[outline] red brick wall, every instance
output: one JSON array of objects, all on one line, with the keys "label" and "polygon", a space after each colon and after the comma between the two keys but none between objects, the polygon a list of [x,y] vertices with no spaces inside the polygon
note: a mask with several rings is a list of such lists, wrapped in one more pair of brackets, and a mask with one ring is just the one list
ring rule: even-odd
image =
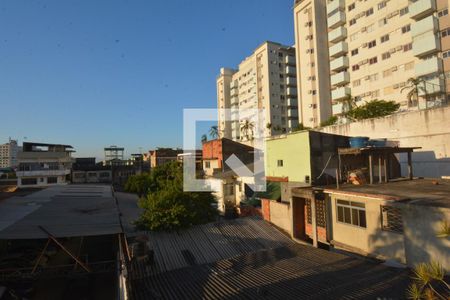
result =
[{"label": "red brick wall", "polygon": [[264,220],[271,222],[270,221],[270,201],[272,200],[266,199],[261,199],[262,212]]},{"label": "red brick wall", "polygon": [[262,210],[262,209],[258,207],[248,206],[241,206],[239,210],[240,217],[255,216],[263,217]]}]

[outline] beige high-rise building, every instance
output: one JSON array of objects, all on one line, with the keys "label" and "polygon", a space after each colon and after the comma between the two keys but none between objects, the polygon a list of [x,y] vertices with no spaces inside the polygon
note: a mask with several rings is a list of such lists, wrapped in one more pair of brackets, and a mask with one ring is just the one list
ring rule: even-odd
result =
[{"label": "beige high-rise building", "polygon": [[9,142],[4,144],[0,145],[0,168],[12,168],[17,167],[17,154],[20,149],[18,145],[16,140],[11,140],[10,138]]},{"label": "beige high-rise building", "polygon": [[218,123],[220,138],[224,137],[237,141],[247,139],[241,131],[241,125],[249,118],[244,109],[256,109],[265,108],[266,117],[266,135],[274,135],[289,132],[298,127],[298,106],[295,55],[295,50],[291,47],[272,42],[264,42],[248,57],[239,64],[238,70],[222,68],[217,79],[217,94],[218,108],[231,109],[231,113],[240,121],[229,122],[224,120],[224,115],[219,112]]},{"label": "beige high-rise building", "polygon": [[[326,15],[327,29],[312,37],[311,42],[315,57],[322,58],[327,52],[329,65],[318,66],[320,75],[329,72],[330,85],[322,90],[320,85],[317,94],[330,92],[333,115],[341,115],[348,107],[346,100],[351,94],[358,106],[374,99],[392,100],[398,102],[401,110],[413,110],[442,105],[447,102],[448,71],[450,71],[450,46],[450,19],[448,15],[448,0],[364,0],[306,0],[297,2],[294,11],[296,30],[296,45],[300,46],[307,36],[302,27],[309,19],[302,20],[309,14],[300,11],[303,7],[312,6],[318,16]],[[418,101],[409,101],[407,94],[410,89],[407,82],[409,78],[420,79]],[[302,91],[301,111],[306,111],[310,105],[309,100]],[[309,89],[308,82],[300,80],[300,90]],[[318,109],[323,110],[328,101],[320,101]],[[303,120],[305,125],[317,126],[320,122],[310,123]],[[315,18],[312,22],[324,23],[322,19]],[[328,43],[328,47],[322,47],[324,37]],[[302,61],[297,66],[303,66]],[[326,2],[325,13],[323,6]]]},{"label": "beige high-rise building", "polygon": [[331,115],[330,82],[330,75],[328,53],[328,40],[326,34],[327,31],[326,0],[305,0],[303,1],[296,1],[294,9],[295,41],[297,68],[297,80],[299,89],[300,103],[299,111],[300,115],[299,122],[308,127],[317,127],[322,122],[328,119]]}]

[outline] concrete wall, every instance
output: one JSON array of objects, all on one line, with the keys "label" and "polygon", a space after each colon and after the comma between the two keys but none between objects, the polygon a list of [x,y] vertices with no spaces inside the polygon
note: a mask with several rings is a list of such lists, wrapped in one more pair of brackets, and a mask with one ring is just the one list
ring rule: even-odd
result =
[{"label": "concrete wall", "polygon": [[262,199],[262,210],[263,216],[265,220],[270,222],[276,226],[282,229],[291,235],[292,235],[292,216],[290,207],[289,203],[282,202],[278,202],[267,199]]},{"label": "concrete wall", "polygon": [[[371,138],[386,138],[399,142],[399,146],[404,147],[418,146],[423,148],[416,150],[413,154],[414,176],[433,177],[450,176],[450,107],[443,108],[438,108],[397,114],[386,117],[365,120],[348,124],[324,127],[321,131],[331,133],[352,136],[368,136]],[[406,176],[406,156],[400,156],[400,162],[402,166],[402,175]]]},{"label": "concrete wall", "polygon": [[[386,258],[395,259],[405,264],[405,254],[403,242],[403,235],[397,233],[381,230],[380,205],[385,204],[384,200],[359,196],[337,195],[331,195],[330,199],[332,211],[332,239],[335,244],[344,248],[365,254],[369,254]],[[365,204],[367,228],[360,227],[345,223],[338,222],[337,218],[336,199],[353,201]]]},{"label": "concrete wall", "polygon": [[403,209],[404,239],[406,259],[409,266],[413,266],[423,262],[429,262],[432,260],[439,262],[447,272],[450,272],[450,258],[449,254],[450,244],[450,239],[436,236],[445,220],[450,224],[450,209],[412,205],[406,205]]}]

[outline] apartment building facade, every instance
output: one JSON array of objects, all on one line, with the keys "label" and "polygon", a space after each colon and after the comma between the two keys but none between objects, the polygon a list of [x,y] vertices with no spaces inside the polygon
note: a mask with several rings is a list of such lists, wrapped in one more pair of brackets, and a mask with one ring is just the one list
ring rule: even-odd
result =
[{"label": "apartment building facade", "polygon": [[9,142],[4,144],[0,145],[0,168],[13,168],[17,167],[17,154],[20,148],[18,145],[16,140],[11,140],[10,138]]},{"label": "apartment building facade", "polygon": [[[320,22],[318,18],[306,22],[326,23],[328,27],[317,36],[312,35],[312,44],[317,46],[311,50],[315,57],[322,57],[327,53],[328,66],[322,65],[318,72],[323,75],[328,72],[329,86],[323,85],[319,87],[318,95],[329,93],[332,102],[324,101],[319,102],[317,109],[321,110],[323,106],[332,105],[331,115],[342,115],[349,107],[348,101],[351,96],[355,105],[360,105],[375,99],[392,100],[400,104],[400,109],[404,111],[440,106],[447,103],[448,70],[450,66],[450,51],[448,4],[448,0],[386,0],[374,1],[346,0],[318,1],[306,0],[297,2],[294,11],[296,23],[296,45],[301,48],[301,43],[307,36],[303,29],[305,14],[297,13],[307,3],[312,3],[317,11],[325,7],[326,22]],[[408,99],[407,94],[412,88],[408,83],[409,78],[419,79],[418,98]],[[301,111],[305,111],[309,106],[309,98],[302,93]],[[299,80],[300,89],[308,89],[308,81]],[[319,126],[319,122],[310,122],[303,120],[304,124],[310,126]],[[321,47],[324,37],[327,41],[328,47]],[[298,48],[299,53],[304,52]],[[325,91],[319,91],[323,87]]]},{"label": "apartment building facade", "polygon": [[328,39],[326,35],[327,29],[326,0],[304,0],[295,2],[294,11],[295,41],[297,69],[297,85],[299,90],[300,100],[299,114],[300,112],[299,122],[308,127],[317,127],[331,116],[330,81],[330,77],[328,47]]},{"label": "apartment building facade", "polygon": [[51,144],[24,142],[22,151],[18,152],[18,170],[16,173],[18,179],[17,183],[18,187],[42,187],[54,185],[60,185],[67,184],[70,180],[71,171],[74,160],[71,155],[73,147],[69,145]]},{"label": "apartment building facade", "polygon": [[[268,41],[261,45],[248,57],[239,64],[238,70],[222,68],[216,81],[219,113],[218,120],[219,136],[238,141],[247,141],[250,137],[241,130],[242,124],[252,116],[245,109],[265,109],[265,136],[289,132],[298,126],[298,105],[295,54],[295,48]],[[234,121],[225,121],[225,113],[219,109],[230,109]]]}]

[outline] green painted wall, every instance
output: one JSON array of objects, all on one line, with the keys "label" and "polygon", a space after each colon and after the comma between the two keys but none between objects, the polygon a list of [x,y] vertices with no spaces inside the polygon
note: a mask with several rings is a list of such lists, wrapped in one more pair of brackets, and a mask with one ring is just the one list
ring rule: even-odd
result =
[{"label": "green painted wall", "polygon": [[[302,131],[293,133],[280,137],[272,138],[266,141],[265,164],[265,170],[266,176],[281,177],[288,177],[290,182],[305,182],[305,176],[309,176],[311,179],[311,166],[309,132],[307,131]],[[283,160],[283,166],[278,167],[278,160]]]}]

